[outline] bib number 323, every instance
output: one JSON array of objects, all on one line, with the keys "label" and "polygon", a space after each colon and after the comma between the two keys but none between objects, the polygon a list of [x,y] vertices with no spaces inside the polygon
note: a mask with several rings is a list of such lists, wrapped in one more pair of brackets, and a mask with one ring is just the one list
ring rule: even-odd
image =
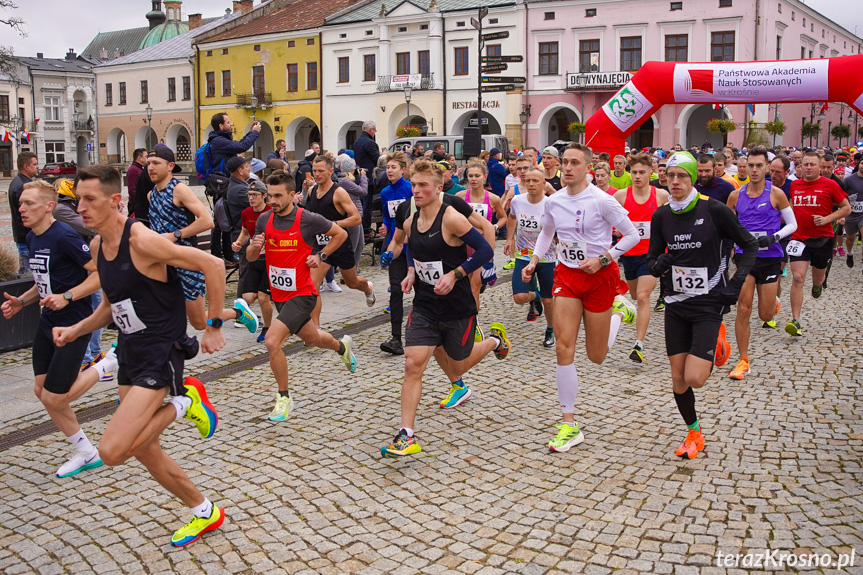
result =
[{"label": "bib number 323", "polygon": [[672,281],[675,292],[690,295],[703,295],[708,293],[707,267],[690,267],[672,266]]}]

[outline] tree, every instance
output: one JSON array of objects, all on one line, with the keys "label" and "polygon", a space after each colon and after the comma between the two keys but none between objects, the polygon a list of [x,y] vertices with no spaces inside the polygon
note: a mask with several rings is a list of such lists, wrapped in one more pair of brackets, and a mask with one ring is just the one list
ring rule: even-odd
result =
[{"label": "tree", "polygon": [[[14,56],[14,52],[11,46],[0,45],[0,73],[9,75],[14,73],[20,63],[18,59]],[[27,37],[23,27],[25,21],[19,17],[12,16],[10,17],[0,17],[0,24],[10,27],[23,37]],[[16,9],[19,7],[11,0],[0,0],[0,9],[6,10],[9,9]]]}]

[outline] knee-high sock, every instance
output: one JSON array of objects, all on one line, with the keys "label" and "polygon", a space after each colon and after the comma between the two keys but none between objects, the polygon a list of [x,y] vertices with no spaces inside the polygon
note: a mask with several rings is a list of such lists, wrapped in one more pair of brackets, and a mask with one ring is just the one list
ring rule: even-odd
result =
[{"label": "knee-high sock", "polygon": [[567,365],[556,365],[556,381],[561,409],[562,413],[574,413],[574,403],[578,390],[578,377],[576,368],[574,364]]},{"label": "knee-high sock", "polygon": [[692,388],[690,387],[682,394],[674,393],[674,398],[681,414],[686,424],[689,426],[693,425],[697,420],[695,405],[695,397]]},{"label": "knee-high sock", "polygon": [[615,342],[621,323],[622,319],[620,315],[616,313],[612,313],[611,318],[609,332],[608,344],[608,348],[611,349]]}]

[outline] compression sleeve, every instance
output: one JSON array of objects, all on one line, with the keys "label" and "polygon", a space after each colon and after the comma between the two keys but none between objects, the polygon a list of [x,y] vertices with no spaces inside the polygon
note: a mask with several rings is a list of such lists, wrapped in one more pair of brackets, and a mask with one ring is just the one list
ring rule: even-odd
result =
[{"label": "compression sleeve", "polygon": [[485,239],[481,233],[472,227],[468,232],[460,237],[468,246],[474,249],[474,253],[461,265],[466,275],[478,269],[494,257],[494,250]]},{"label": "compression sleeve", "polygon": [[795,231],[796,231],[798,227],[792,206],[788,206],[779,211],[785,224],[777,233],[780,239],[790,236]]},{"label": "compression sleeve", "polygon": [[634,247],[639,243],[640,239],[639,235],[633,223],[628,218],[615,225],[616,229],[623,235],[618,241],[617,244],[609,249],[609,253],[612,259],[616,260]]},{"label": "compression sleeve", "polygon": [[407,267],[416,267],[410,251],[408,242],[404,242],[402,252],[405,256],[407,265]]}]

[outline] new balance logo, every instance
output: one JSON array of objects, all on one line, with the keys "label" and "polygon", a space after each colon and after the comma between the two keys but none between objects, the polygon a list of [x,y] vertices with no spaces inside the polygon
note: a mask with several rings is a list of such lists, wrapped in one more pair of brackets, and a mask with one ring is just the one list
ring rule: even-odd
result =
[{"label": "new balance logo", "polygon": [[702,217],[701,219],[697,219],[694,223],[694,225],[699,226],[697,225],[701,225],[704,223],[704,219]]}]

